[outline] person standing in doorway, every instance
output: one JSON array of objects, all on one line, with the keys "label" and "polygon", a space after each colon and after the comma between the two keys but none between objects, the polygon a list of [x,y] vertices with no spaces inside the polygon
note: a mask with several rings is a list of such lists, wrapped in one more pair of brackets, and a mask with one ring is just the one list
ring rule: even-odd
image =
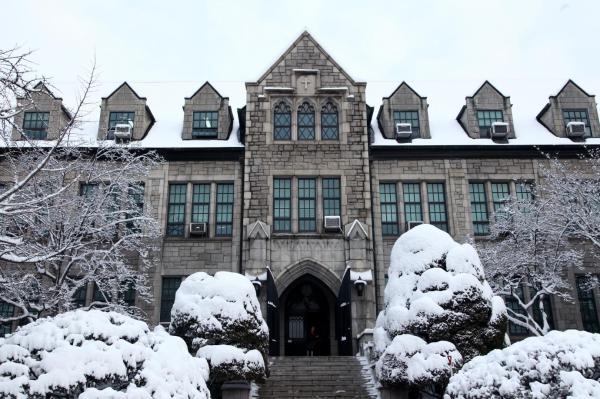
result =
[{"label": "person standing in doorway", "polygon": [[312,325],[310,328],[308,336],[307,352],[307,356],[313,356],[315,355],[315,351],[318,351],[318,346],[320,338],[316,326]]}]

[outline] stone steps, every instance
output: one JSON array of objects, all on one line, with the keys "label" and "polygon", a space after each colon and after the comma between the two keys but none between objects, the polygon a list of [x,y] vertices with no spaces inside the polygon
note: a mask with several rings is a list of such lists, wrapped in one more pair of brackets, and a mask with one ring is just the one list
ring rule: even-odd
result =
[{"label": "stone steps", "polygon": [[372,383],[363,374],[363,368],[357,358],[348,356],[326,356],[322,357],[270,357],[270,376],[264,384],[259,384],[256,398],[263,399],[304,399],[310,398],[314,399],[337,398],[344,399],[357,398],[366,399],[376,397],[368,394],[373,390]]}]

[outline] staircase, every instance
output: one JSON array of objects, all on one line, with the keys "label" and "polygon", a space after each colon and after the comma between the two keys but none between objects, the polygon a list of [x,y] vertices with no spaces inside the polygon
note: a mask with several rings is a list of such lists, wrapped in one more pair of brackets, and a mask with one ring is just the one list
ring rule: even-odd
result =
[{"label": "staircase", "polygon": [[375,390],[371,381],[357,358],[349,356],[286,357],[270,357],[270,376],[264,384],[258,384],[257,399],[292,399],[311,398],[315,399],[334,398],[358,398],[363,399],[376,398]]}]

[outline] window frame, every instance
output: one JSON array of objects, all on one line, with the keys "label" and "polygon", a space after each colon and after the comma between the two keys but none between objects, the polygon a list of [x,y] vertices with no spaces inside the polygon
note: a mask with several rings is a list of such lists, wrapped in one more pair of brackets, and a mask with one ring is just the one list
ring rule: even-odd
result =
[{"label": "window frame", "polygon": [[[504,110],[498,109],[476,109],[476,117],[478,125],[480,138],[491,138],[491,127],[494,122],[504,122]],[[493,117],[489,115],[492,112],[497,114]],[[499,112],[500,118],[497,117]],[[484,116],[485,112],[488,116]]]},{"label": "window frame", "polygon": [[[192,128],[191,135],[193,139],[209,139],[218,137],[219,121],[219,111],[209,111],[199,110],[192,112]],[[214,127],[201,126],[204,121],[205,126],[207,121],[210,121],[210,123],[215,123]],[[210,118],[201,118],[203,114],[210,115]]]},{"label": "window frame", "polygon": [[[382,236],[386,237],[389,236],[398,236],[399,234],[398,196],[397,183],[395,182],[379,182],[380,208],[380,212],[382,231]],[[385,191],[385,187],[393,188],[393,190]]]},{"label": "window frame", "polygon": [[[428,211],[429,223],[434,226],[448,233],[449,233],[448,210],[447,211],[446,197],[445,182],[426,182],[426,188]],[[436,200],[432,200],[432,195],[440,195],[440,192],[433,192],[429,189],[434,187],[441,187],[441,202],[438,197]],[[434,219],[433,215],[443,215],[443,220],[438,221]],[[441,210],[432,211],[432,208],[437,208],[441,206]]]},{"label": "window frame", "polygon": [[[169,237],[186,237],[186,231],[185,227],[186,223],[187,188],[187,183],[173,182],[168,185],[167,203],[166,226],[165,235]],[[171,201],[172,195],[178,195],[180,200],[182,193],[172,193],[174,187],[184,187],[183,196],[183,201],[173,202]],[[176,213],[173,210],[175,206],[180,207],[177,209],[182,209],[183,212],[177,211],[176,214],[181,215],[181,221],[174,222],[170,221],[172,215]],[[176,228],[180,229],[182,230],[173,230]]]},{"label": "window frame", "polygon": [[[108,122],[107,137],[106,135],[107,140],[115,140],[114,132],[116,124],[121,123],[131,123],[131,131],[132,137],[135,127],[135,111],[110,111],[109,114]],[[127,119],[119,118],[116,117],[117,115],[121,115],[123,114],[127,114]],[[115,115],[115,117],[113,120],[113,115]]]},{"label": "window frame", "polygon": [[[314,141],[316,138],[316,114],[314,106],[308,101],[303,101],[297,109],[297,113],[296,117],[297,123],[297,141]],[[307,136],[302,132],[308,132],[311,133]]]},{"label": "window frame", "polygon": [[[321,108],[321,140],[330,141],[334,141],[339,140],[339,114],[337,105],[332,101],[327,101]],[[333,115],[335,118],[335,123],[328,121],[327,117]],[[335,135],[326,134],[326,132],[333,129],[335,129]]]},{"label": "window frame", "polygon": [[[233,182],[216,182],[215,218],[215,237],[229,237],[233,236],[233,221],[235,198],[235,186]],[[227,191],[221,191],[226,188],[227,188]]]},{"label": "window frame", "polygon": [[[486,236],[490,234],[489,226],[490,222],[488,204],[488,198],[486,190],[486,183],[479,181],[469,181],[469,197],[471,212],[472,226],[474,235],[480,237]],[[483,196],[483,200],[474,201],[473,190],[473,186],[481,186],[482,190],[474,194],[484,195]],[[485,220],[476,220],[475,213],[485,215]],[[483,210],[476,211],[474,207],[476,205],[483,205]],[[475,226],[485,226],[481,231]]]},{"label": "window frame", "polygon": [[[290,105],[286,101],[280,100],[273,108],[273,141],[288,141],[292,139],[292,114]],[[286,123],[281,123],[281,119],[282,115],[286,117]],[[285,136],[278,135],[278,131],[286,131]]]},{"label": "window frame", "polygon": [[[412,182],[408,181],[406,182],[402,182],[402,193],[403,209],[405,224],[405,231],[408,231],[409,222],[424,222],[423,203],[422,204],[423,198],[421,191],[421,182]],[[413,187],[416,186],[417,190],[415,191],[407,192],[407,187]],[[415,221],[412,217],[417,214],[421,215]],[[416,207],[413,209],[409,209],[409,207]],[[410,213],[411,217],[410,220],[408,216]],[[418,212],[415,210],[418,209]]]},{"label": "window frame", "polygon": [[[172,308],[174,304],[175,298],[176,293],[184,279],[184,276],[175,275],[175,276],[168,275],[161,277],[161,293],[159,313],[159,323],[170,323],[171,319],[171,314]],[[165,291],[165,283],[167,280],[175,282],[177,280],[176,288],[173,290],[171,286],[169,293],[173,293],[166,298]],[[166,317],[167,313],[165,305],[169,305],[168,313],[168,317]]]},{"label": "window frame", "polygon": [[[273,178],[273,231],[279,233],[288,233],[292,232],[292,199],[293,195],[292,190],[292,177],[278,176]],[[280,185],[281,183],[286,183],[282,188]],[[280,216],[282,211],[285,216]],[[287,214],[284,213],[287,209]]]},{"label": "window frame", "polygon": [[[211,185],[211,183],[193,183],[192,186],[191,217],[191,223],[205,223],[209,224],[210,216]],[[207,188],[209,192],[197,192],[197,188]],[[199,211],[202,206],[203,210]],[[199,198],[200,195],[203,198]]]},{"label": "window frame", "polygon": [[[31,140],[46,140],[48,135],[48,131],[50,115],[50,111],[28,111],[23,114],[22,132],[24,136]],[[35,116],[35,118],[31,117]]]},{"label": "window frame", "polygon": [[[305,176],[297,178],[298,186],[297,204],[298,218],[298,231],[302,233],[311,232],[317,232],[317,225],[316,221],[317,217],[317,212],[316,208],[317,204],[317,179],[313,177],[303,177]],[[302,212],[304,211],[308,212],[308,216]],[[308,187],[304,186],[308,182]]]},{"label": "window frame", "polygon": [[[530,334],[529,330],[527,328],[509,321],[507,331],[510,336],[526,336]],[[526,311],[519,305],[517,300],[511,295],[505,297],[505,301],[506,307],[511,309],[514,313],[526,315]],[[517,291],[517,295],[523,303],[525,300],[524,294],[525,296],[524,290],[522,286],[520,286]]]},{"label": "window frame", "polygon": [[[582,324],[582,328],[586,331],[596,333],[600,333],[600,321],[598,315],[598,310],[594,290],[590,287],[585,291],[581,285],[585,284],[586,276],[578,275],[580,276],[575,276],[575,284],[577,293],[577,297]],[[587,308],[584,304],[584,300],[587,304]],[[582,295],[586,293],[586,297]]]},{"label": "window frame", "polygon": [[[589,115],[588,109],[584,108],[572,108],[574,109],[566,108],[561,108],[562,115],[565,128],[566,132],[568,122],[585,122],[584,137],[591,137],[592,135],[591,125]],[[571,117],[566,115],[568,113],[585,113],[585,120],[582,118]]]},{"label": "window frame", "polygon": [[[10,317],[14,316],[15,310],[15,306],[6,302],[0,301],[0,314],[6,317]],[[13,327],[13,322],[9,321],[9,322],[0,323],[0,337],[4,337],[7,333],[8,334],[12,333]]]},{"label": "window frame", "polygon": [[[395,132],[395,127],[397,123],[411,123],[412,134],[411,138],[421,138],[420,131],[420,115],[418,110],[410,110],[394,110],[392,115],[394,122],[394,130]],[[410,114],[410,117],[409,117],[405,114]],[[414,117],[416,113],[416,118]]]},{"label": "window frame", "polygon": [[[323,216],[342,216],[341,201],[342,196],[342,192],[341,177],[323,177],[321,180],[322,192],[322,196]],[[327,185],[331,182],[336,184],[331,187],[325,185],[327,181]],[[331,211],[332,209],[338,211],[333,213]]]}]

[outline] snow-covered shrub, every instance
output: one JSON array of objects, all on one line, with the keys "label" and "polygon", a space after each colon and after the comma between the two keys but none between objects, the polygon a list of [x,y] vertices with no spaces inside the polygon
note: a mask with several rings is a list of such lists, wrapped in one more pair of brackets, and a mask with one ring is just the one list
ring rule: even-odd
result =
[{"label": "snow-covered shrub", "polygon": [[446,384],[453,372],[457,370],[462,364],[462,357],[453,344],[446,341],[440,341],[428,344],[421,338],[409,334],[396,336],[391,343],[385,350],[375,366],[381,383],[388,386],[403,385],[409,385]]},{"label": "snow-covered shrub", "polygon": [[160,327],[151,332],[145,323],[114,312],[76,310],[49,318],[43,318],[21,328],[15,333],[0,341],[0,398],[105,398],[128,399],[172,398],[205,399],[210,398],[205,382],[208,377],[208,366],[205,360],[193,357],[188,353],[185,343],[179,338],[170,335]]},{"label": "snow-covered shrub", "polygon": [[265,359],[268,349],[268,328],[263,318],[253,285],[246,277],[236,273],[226,272],[217,272],[213,277],[202,271],[191,275],[183,281],[177,292],[171,315],[170,333],[184,338],[192,354],[198,350],[198,356],[206,357],[211,368],[211,380],[238,379],[259,380],[265,377],[265,361],[257,362],[257,352]]},{"label": "snow-covered shrub", "polygon": [[565,332],[553,331],[542,337],[530,337],[501,350],[495,350],[484,356],[476,357],[465,365],[460,371],[451,378],[445,394],[445,399],[469,399],[504,398],[508,399],[531,398],[600,398],[600,335],[581,331],[570,330]]},{"label": "snow-covered shrub", "polygon": [[[403,234],[396,242],[391,253],[391,262],[388,272],[389,279],[385,291],[385,309],[378,317],[374,334],[376,356],[381,356],[397,336],[414,335],[429,344],[447,340],[452,346],[443,343],[446,351],[457,349],[463,359],[467,360],[501,346],[506,329],[506,310],[502,299],[494,296],[489,285],[485,280],[480,260],[474,248],[468,244],[458,244],[446,233],[430,225],[420,225]],[[395,363],[383,361],[377,377],[386,382],[386,375],[394,375],[394,370],[386,370],[387,364],[391,365]],[[388,383],[406,381],[421,386],[423,381],[405,376],[388,380]]]}]

